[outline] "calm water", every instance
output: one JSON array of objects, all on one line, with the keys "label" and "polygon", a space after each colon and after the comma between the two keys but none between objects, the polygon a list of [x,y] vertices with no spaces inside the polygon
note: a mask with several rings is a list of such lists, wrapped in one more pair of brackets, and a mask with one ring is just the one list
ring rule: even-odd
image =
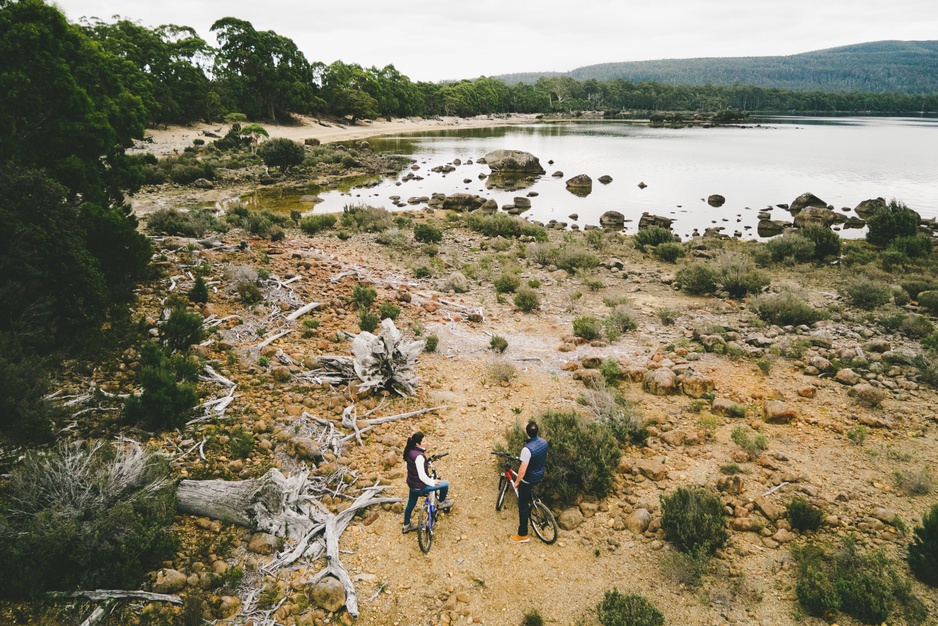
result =
[{"label": "calm water", "polygon": [[[442,193],[466,192],[494,198],[502,207],[514,198],[536,192],[525,218],[545,222],[554,219],[582,226],[598,224],[600,214],[613,209],[626,215],[626,232],[634,231],[643,211],[674,218],[674,231],[684,236],[711,226],[725,226],[727,235],[739,231],[745,237],[755,237],[758,210],[792,201],[803,192],[812,192],[837,209],[854,206],[868,198],[898,199],[926,217],[938,217],[938,120],[914,118],[789,118],[764,118],[758,126],[668,129],[609,122],[541,124],[463,131],[455,130],[371,140],[373,148],[415,158],[422,181],[400,182],[400,177],[385,180],[375,187],[323,194],[324,202],[315,206],[314,213],[340,211],[345,205],[361,203],[396,210],[389,196],[407,198]],[[488,190],[478,174],[490,172],[486,165],[466,165],[495,149],[521,149],[537,156],[547,173],[526,189],[515,191]],[[594,180],[592,193],[582,199],[566,190],[564,181],[577,174],[587,174]],[[453,162],[456,158],[464,163],[448,174],[432,173],[431,168]],[[709,207],[705,198],[712,194],[725,195],[726,203],[720,208]],[[774,207],[772,219],[791,219],[788,212]],[[605,186],[596,179],[607,174],[614,180]],[[862,231],[842,231],[845,237],[861,236]],[[550,177],[557,170],[564,172],[562,178]],[[575,222],[567,216],[579,214]]]}]

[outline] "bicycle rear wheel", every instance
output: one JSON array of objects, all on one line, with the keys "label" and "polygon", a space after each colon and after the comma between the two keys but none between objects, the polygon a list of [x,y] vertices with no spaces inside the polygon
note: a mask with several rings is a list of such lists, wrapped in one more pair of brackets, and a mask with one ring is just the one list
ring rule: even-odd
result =
[{"label": "bicycle rear wheel", "polygon": [[547,544],[551,544],[555,542],[558,534],[556,521],[552,513],[547,506],[538,500],[532,503],[530,518],[531,525],[535,533],[541,540]]},{"label": "bicycle rear wheel", "polygon": [[417,534],[418,544],[422,552],[428,553],[431,547],[432,541],[432,522],[428,516],[427,507],[420,507],[418,514],[418,522]]},{"label": "bicycle rear wheel", "polygon": [[502,475],[499,482],[499,492],[496,504],[496,510],[500,511],[503,507],[506,494],[509,487],[508,480]]}]

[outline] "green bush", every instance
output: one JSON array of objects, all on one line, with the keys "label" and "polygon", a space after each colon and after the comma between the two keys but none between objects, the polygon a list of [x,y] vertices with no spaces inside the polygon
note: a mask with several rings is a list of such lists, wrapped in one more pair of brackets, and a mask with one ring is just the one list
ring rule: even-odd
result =
[{"label": "green bush", "polygon": [[204,279],[201,275],[197,275],[193,285],[187,294],[189,301],[195,303],[206,303],[208,300],[208,291],[206,283]]},{"label": "green bush", "polygon": [[384,301],[379,306],[379,314],[381,319],[387,319],[396,320],[399,316],[401,312],[401,307],[389,301]]},{"label": "green bush", "polygon": [[933,247],[933,242],[932,237],[921,233],[917,233],[913,236],[906,236],[894,238],[888,245],[888,249],[892,251],[898,252],[911,259],[921,258],[926,257],[932,253]]},{"label": "green bush", "polygon": [[26,349],[11,334],[0,332],[0,432],[17,440],[30,440],[40,442],[51,438],[51,427],[55,419],[62,415],[62,411],[51,403],[47,398],[50,380],[46,360]]},{"label": "green bush", "polygon": [[912,571],[919,580],[933,587],[938,587],[938,504],[936,504],[923,516],[922,524],[914,528],[912,541],[908,546],[907,561]]},{"label": "green bush", "polygon": [[839,257],[841,250],[841,240],[838,234],[829,228],[824,226],[816,225],[808,225],[799,230],[800,235],[806,239],[814,243],[814,248],[812,256],[815,260],[822,261],[831,257]]},{"label": "green bush", "polygon": [[621,334],[636,330],[638,327],[634,312],[631,308],[625,305],[617,305],[610,313],[603,322],[603,325],[606,336],[610,341],[616,341]]},{"label": "green bush", "polygon": [[441,243],[443,236],[442,230],[432,224],[426,223],[416,223],[413,227],[414,238],[416,242],[427,243]]},{"label": "green bush", "polygon": [[140,369],[137,375],[138,384],[142,387],[142,393],[128,397],[124,406],[125,417],[134,422],[141,422],[149,428],[159,430],[182,427],[191,415],[191,409],[199,402],[195,386],[192,382],[195,378],[195,372],[188,361],[178,356],[170,360],[156,344],[145,344],[141,350]]},{"label": "green bush", "polygon": [[661,260],[670,263],[674,263],[677,259],[682,257],[685,255],[683,246],[679,243],[673,242],[659,244],[653,248],[653,254]]},{"label": "green bush", "polygon": [[160,334],[162,343],[170,352],[185,351],[192,345],[200,342],[204,338],[203,319],[199,313],[190,312],[182,308],[177,308],[172,310],[168,319],[160,325]]},{"label": "green bush", "polygon": [[413,269],[413,274],[415,278],[420,279],[427,278],[431,276],[431,270],[425,266],[421,266]]},{"label": "green bush", "polygon": [[601,337],[602,327],[602,322],[597,318],[590,316],[581,316],[574,319],[572,323],[574,336],[580,337],[587,340],[593,340]]},{"label": "green bush", "polygon": [[750,436],[750,432],[746,427],[738,426],[733,429],[731,436],[731,440],[735,443],[752,459],[757,458],[767,447],[767,438],[763,435]]},{"label": "green bush", "polygon": [[337,214],[331,213],[325,213],[321,214],[316,214],[305,217],[300,221],[300,227],[303,232],[309,235],[315,235],[324,230],[330,230],[334,228],[338,220]]},{"label": "green bush", "polygon": [[[564,412],[549,411],[540,418],[541,434],[549,443],[545,474],[540,493],[546,499],[565,506],[575,501],[578,495],[591,495],[602,499],[610,492],[621,454],[616,440],[606,425],[597,421],[585,421],[576,411]],[[506,434],[506,445],[495,447],[517,455],[527,438],[521,425],[516,423]]]},{"label": "green bush", "polygon": [[938,314],[938,290],[930,290],[926,291],[923,291],[917,294],[917,301],[919,305],[934,314]]},{"label": "green bush", "polygon": [[370,309],[377,297],[377,292],[374,288],[361,283],[357,283],[352,292],[351,301],[357,305],[360,309]]},{"label": "green bush", "polygon": [[148,215],[146,219],[146,229],[148,233],[197,238],[204,237],[209,231],[222,232],[226,228],[214,216],[209,209],[190,209],[186,211],[180,211],[176,209],[160,209]]},{"label": "green bush", "polygon": [[675,243],[675,237],[670,229],[658,226],[652,226],[647,228],[641,229],[635,235],[633,241],[635,248],[643,252],[646,246],[655,247],[662,244],[669,243]]},{"label": "green bush", "polygon": [[691,295],[702,295],[711,294],[716,291],[717,285],[718,273],[710,264],[701,262],[693,262],[682,266],[676,271],[675,280],[682,290]]},{"label": "green bush", "polygon": [[655,606],[642,596],[637,594],[623,595],[616,588],[606,592],[603,599],[596,608],[599,621],[602,626],[664,626],[665,622],[664,616]]},{"label": "green bush", "polygon": [[146,573],[165,559],[172,559],[176,544],[171,528],[175,512],[175,490],[170,479],[168,462],[155,455],[144,454],[137,446],[99,444],[65,445],[47,454],[31,454],[10,476],[8,494],[0,511],[0,579],[5,581],[0,590],[0,597],[15,599],[35,598],[47,591],[70,591],[78,589],[138,589]]},{"label": "green bush", "polygon": [[787,510],[787,515],[792,528],[802,532],[807,530],[816,531],[821,525],[824,515],[821,509],[811,504],[803,497],[797,496],[792,499]]},{"label": "green bush", "polygon": [[359,321],[359,328],[363,331],[371,333],[376,330],[380,323],[380,317],[376,313],[363,309],[360,310]]},{"label": "green bush", "polygon": [[498,335],[493,335],[490,340],[489,345],[490,349],[496,352],[502,353],[506,350],[508,346],[508,342],[505,338]]},{"label": "green bush", "polygon": [[856,307],[867,310],[872,310],[890,302],[892,295],[890,285],[867,276],[857,276],[847,281],[841,288],[842,294]]},{"label": "green bush", "polygon": [[[476,212],[469,214],[466,220],[467,226],[472,230],[480,233],[488,237],[495,237],[516,238],[521,237],[523,228],[527,223],[519,219],[504,213],[498,213],[487,215]],[[544,240],[546,240],[546,231],[544,234]]]},{"label": "green bush", "polygon": [[938,332],[934,332],[929,335],[921,340],[921,344],[924,349],[933,351],[938,350]]},{"label": "green bush", "polygon": [[229,440],[229,446],[232,456],[237,459],[245,459],[249,457],[253,451],[255,446],[255,440],[253,435],[249,432],[238,426],[231,434]]},{"label": "green bush", "polygon": [[933,291],[938,290],[938,282],[927,281],[923,280],[913,280],[909,281],[901,282],[901,287],[907,292],[912,300],[917,300],[920,293],[927,291]]},{"label": "green bush", "polygon": [[496,293],[514,293],[519,288],[521,283],[520,278],[517,274],[511,273],[504,273],[494,280],[494,285]]},{"label": "green bush", "polygon": [[666,538],[682,552],[690,554],[712,554],[725,544],[729,537],[725,521],[726,513],[721,499],[705,487],[699,486],[690,488],[680,487],[669,496],[661,496],[661,525],[665,532]]},{"label": "green bush", "polygon": [[257,154],[267,166],[279,168],[281,172],[287,172],[291,168],[303,163],[305,156],[305,148],[300,144],[287,138],[278,137],[267,140],[258,147]]},{"label": "green bush", "polygon": [[[611,393],[604,388],[587,390],[579,402],[590,408],[597,421],[609,429],[613,436],[619,443],[642,445],[649,435],[646,422],[639,408],[627,400],[620,393]],[[600,371],[611,378],[615,375],[615,366],[604,364],[607,371],[604,372],[602,366]],[[617,375],[621,376],[621,368]]]},{"label": "green bush", "polygon": [[242,281],[237,284],[236,289],[243,304],[250,305],[260,303],[263,297],[257,285],[252,282]]},{"label": "green bush", "polygon": [[771,262],[792,264],[808,262],[815,258],[816,243],[799,233],[790,233],[771,239],[762,245]]},{"label": "green bush", "polygon": [[900,202],[893,200],[886,206],[877,207],[867,221],[868,231],[866,235],[866,241],[877,246],[884,247],[897,238],[908,237],[914,237],[918,232],[919,219],[917,214]]},{"label": "green bush", "polygon": [[718,273],[717,283],[732,297],[740,298],[752,293],[756,293],[769,284],[770,280],[765,274],[755,268],[753,261],[748,255],[735,252],[726,252],[716,262],[716,269]]},{"label": "green bush", "polygon": [[521,311],[526,313],[536,310],[540,305],[539,297],[533,289],[527,288],[521,288],[516,293],[513,300],[515,306]]},{"label": "green bush", "polygon": [[544,620],[540,613],[536,609],[525,612],[523,615],[521,626],[544,626]]},{"label": "green bush", "polygon": [[425,352],[436,352],[438,346],[439,340],[438,336],[436,334],[432,334],[426,337],[425,344]]},{"label": "green bush", "polygon": [[885,623],[901,607],[906,624],[923,624],[927,618],[927,610],[922,602],[912,594],[909,582],[897,572],[882,550],[862,555],[857,551],[855,538],[846,537],[838,549],[830,551],[814,543],[791,549],[800,570],[796,586],[796,595],[801,605],[809,614],[831,620],[841,611],[868,625]]},{"label": "green bush", "polygon": [[612,358],[607,358],[602,363],[599,370],[608,386],[615,387],[622,377],[622,369],[618,362]]},{"label": "green bush", "polygon": [[749,307],[764,321],[769,323],[783,326],[788,325],[794,325],[811,324],[823,317],[822,313],[803,300],[799,295],[789,290],[785,290],[773,295],[766,294],[755,298]]},{"label": "green bush", "polygon": [[904,317],[901,322],[899,330],[904,334],[910,337],[917,338],[927,337],[933,333],[935,328],[933,323],[925,316],[912,314]]},{"label": "green bush", "polygon": [[393,219],[390,213],[385,208],[360,205],[350,205],[344,207],[341,221],[343,226],[357,232],[361,232],[376,233],[385,231],[393,225]]}]

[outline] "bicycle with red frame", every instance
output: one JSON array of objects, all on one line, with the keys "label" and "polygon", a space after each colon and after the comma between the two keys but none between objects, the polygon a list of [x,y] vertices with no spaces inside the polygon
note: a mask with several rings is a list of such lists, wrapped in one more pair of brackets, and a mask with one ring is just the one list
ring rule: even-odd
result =
[{"label": "bicycle with red frame", "polygon": [[[556,519],[548,507],[537,497],[536,493],[532,492],[532,500],[529,521],[537,537],[547,544],[551,544],[556,541],[558,532]],[[518,498],[518,489],[513,485],[517,477],[517,472],[513,466],[514,462],[520,463],[520,458],[501,452],[493,451],[492,454],[502,457],[505,461],[499,480],[498,496],[495,509],[499,511],[503,508],[506,494],[510,485]]]}]

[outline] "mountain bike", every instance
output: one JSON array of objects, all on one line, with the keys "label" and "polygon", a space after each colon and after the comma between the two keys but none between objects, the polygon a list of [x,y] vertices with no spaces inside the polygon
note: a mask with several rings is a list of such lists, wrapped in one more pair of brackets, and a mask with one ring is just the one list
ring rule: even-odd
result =
[{"label": "mountain bike", "polygon": [[[556,541],[558,532],[556,519],[548,507],[540,500],[535,491],[532,491],[532,500],[529,521],[536,535],[547,544],[551,544]],[[496,510],[499,511],[503,508],[506,494],[510,485],[518,498],[518,490],[514,486],[514,482],[517,477],[517,472],[513,467],[513,462],[520,463],[520,459],[502,452],[493,451],[492,454],[504,458],[505,462],[499,480],[498,497],[496,503]]]},{"label": "mountain bike", "polygon": [[[437,505],[437,491],[431,491],[426,496],[422,506],[418,512],[417,527],[417,536],[418,544],[422,552],[428,553],[431,547],[434,531],[434,527],[440,511]],[[432,463],[446,456],[450,453],[442,453],[444,454],[433,455],[427,458],[427,475],[434,479],[438,479],[439,477]]]}]

